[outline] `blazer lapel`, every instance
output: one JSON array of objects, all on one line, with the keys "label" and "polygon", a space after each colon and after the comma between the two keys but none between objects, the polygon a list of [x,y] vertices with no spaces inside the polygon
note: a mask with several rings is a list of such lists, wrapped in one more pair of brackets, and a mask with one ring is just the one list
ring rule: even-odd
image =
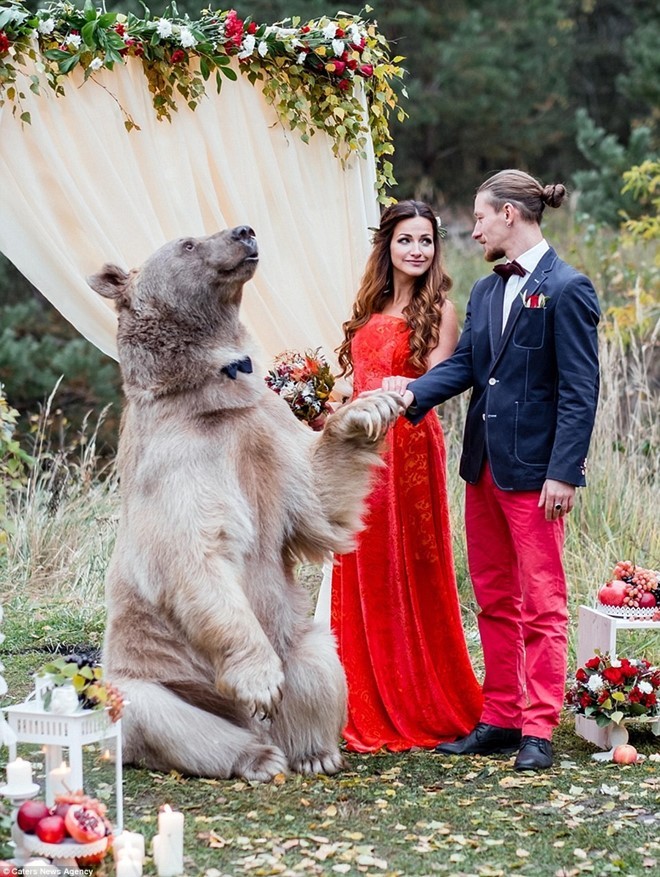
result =
[{"label": "blazer lapel", "polygon": [[503,278],[498,278],[491,293],[489,304],[489,332],[491,351],[491,358],[495,355],[501,340],[504,291],[505,284]]},{"label": "blazer lapel", "polygon": [[[523,309],[523,302],[529,296],[534,294],[546,279],[556,260],[557,254],[551,247],[544,255],[537,266],[528,278],[520,292],[516,297],[512,304],[508,319],[499,343],[495,348],[491,369],[495,367],[512,334],[516,323]],[[500,322],[501,320],[501,307],[500,309]]]}]

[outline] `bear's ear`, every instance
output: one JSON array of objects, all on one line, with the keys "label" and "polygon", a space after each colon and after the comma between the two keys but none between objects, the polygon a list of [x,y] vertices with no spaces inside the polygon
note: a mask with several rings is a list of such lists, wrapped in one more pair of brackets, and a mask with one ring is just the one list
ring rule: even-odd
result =
[{"label": "bear's ear", "polygon": [[127,273],[118,266],[111,264],[105,264],[99,272],[86,278],[88,285],[102,296],[114,300],[118,306],[128,306],[129,301],[128,290],[134,275],[134,271]]}]

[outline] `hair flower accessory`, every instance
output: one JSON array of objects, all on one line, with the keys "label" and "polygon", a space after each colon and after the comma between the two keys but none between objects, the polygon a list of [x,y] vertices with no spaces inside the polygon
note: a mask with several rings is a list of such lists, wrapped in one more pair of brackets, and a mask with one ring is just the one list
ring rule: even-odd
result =
[{"label": "hair flower accessory", "polygon": [[613,723],[619,724],[625,719],[651,718],[660,715],[658,696],[660,688],[660,669],[644,659],[613,658],[608,654],[603,655],[597,650],[594,657],[588,660],[583,667],[579,668],[566,694],[566,704],[571,711],[594,719],[601,728]]},{"label": "hair flower accessory", "polygon": [[308,350],[303,354],[293,351],[286,351],[275,357],[273,367],[265,377],[265,383],[287,402],[295,416],[315,429],[322,428],[324,418],[330,411],[327,403],[335,381],[327,361],[318,348],[314,351]]}]

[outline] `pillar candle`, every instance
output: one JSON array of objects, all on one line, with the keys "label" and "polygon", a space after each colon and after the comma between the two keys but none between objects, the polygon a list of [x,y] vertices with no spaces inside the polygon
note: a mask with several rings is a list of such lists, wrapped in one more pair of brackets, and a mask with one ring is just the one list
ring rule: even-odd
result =
[{"label": "pillar candle", "polygon": [[113,839],[113,849],[116,857],[121,852],[125,850],[131,852],[136,851],[143,860],[145,853],[145,840],[143,835],[139,833],[124,830],[118,836]]},{"label": "pillar candle", "polygon": [[48,806],[53,806],[56,795],[65,794],[71,791],[70,785],[71,783],[71,768],[63,761],[59,767],[52,770],[47,774],[46,791],[46,802]]},{"label": "pillar candle", "polygon": [[18,758],[16,760],[7,764],[6,769],[7,784],[12,790],[21,791],[28,791],[32,785],[32,764],[25,760]]},{"label": "pillar candle", "polygon": [[183,873],[183,831],[184,817],[182,812],[173,811],[169,805],[165,805],[158,815],[158,825],[159,833],[153,839],[154,860],[157,868],[158,877],[174,877]]},{"label": "pillar candle", "polygon": [[116,877],[142,877],[143,871],[142,861],[127,855],[121,855],[117,860],[116,858],[115,867]]}]

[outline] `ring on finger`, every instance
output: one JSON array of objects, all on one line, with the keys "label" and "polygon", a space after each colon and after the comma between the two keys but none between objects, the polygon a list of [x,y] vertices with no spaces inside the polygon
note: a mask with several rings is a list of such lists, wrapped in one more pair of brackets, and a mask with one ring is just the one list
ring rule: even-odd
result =
[{"label": "ring on finger", "polygon": [[554,509],[557,511],[563,510],[562,509],[563,507],[561,503],[557,503],[554,505]]}]

